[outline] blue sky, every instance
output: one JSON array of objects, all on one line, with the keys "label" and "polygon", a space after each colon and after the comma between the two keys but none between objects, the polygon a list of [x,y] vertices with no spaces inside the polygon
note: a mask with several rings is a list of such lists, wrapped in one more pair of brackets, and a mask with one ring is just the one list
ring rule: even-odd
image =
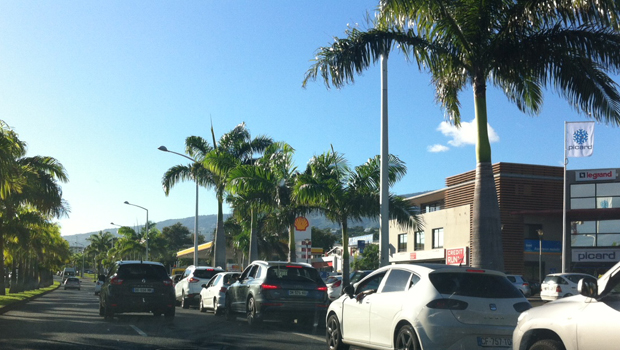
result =
[{"label": "blue sky", "polygon": [[[63,185],[63,193],[71,208],[70,217],[59,220],[63,236],[111,228],[110,222],[131,226],[144,224],[145,211],[122,204],[125,200],[148,209],[151,222],[194,216],[195,186],[190,182],[177,185],[166,198],[161,186],[161,177],[170,166],[186,162],[182,157],[156,150],[161,145],[182,153],[186,136],[197,135],[209,139],[211,122],[217,138],[243,121],[254,136],[266,135],[294,146],[296,165],[302,170],[310,158],[334,147],[355,167],[380,152],[380,75],[376,65],[342,90],[329,90],[318,80],[304,89],[300,85],[318,47],[329,45],[335,36],[344,36],[347,25],[365,27],[365,14],[375,8],[378,1],[244,1],[4,1],[0,3],[0,115],[29,145],[28,156],[45,155],[57,158],[67,170],[71,182]],[[406,63],[403,56],[394,52],[388,64],[390,152],[406,162],[409,173],[392,191],[401,194],[443,188],[446,177],[475,169],[472,89],[461,93],[463,127],[459,130],[444,124],[444,113],[435,102],[429,75],[419,72],[416,65]],[[562,166],[564,121],[586,121],[551,91],[546,92],[542,113],[534,118],[521,113],[496,88],[488,88],[489,123],[493,131],[493,161]],[[588,158],[570,158],[568,169],[618,168],[618,128],[596,125],[594,155]],[[215,194],[210,189],[200,189],[200,215],[216,214]]]}]

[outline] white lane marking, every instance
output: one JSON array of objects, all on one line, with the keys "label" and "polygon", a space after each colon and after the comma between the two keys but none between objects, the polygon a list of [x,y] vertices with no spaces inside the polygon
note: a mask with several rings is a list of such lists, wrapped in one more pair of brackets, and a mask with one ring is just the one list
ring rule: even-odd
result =
[{"label": "white lane marking", "polygon": [[305,334],[303,333],[299,333],[293,332],[293,334],[309,338],[321,342],[325,340],[325,337],[316,336],[312,335]]},{"label": "white lane marking", "polygon": [[147,334],[145,333],[137,327],[133,325],[130,325],[138,334],[142,336],[147,337]]}]

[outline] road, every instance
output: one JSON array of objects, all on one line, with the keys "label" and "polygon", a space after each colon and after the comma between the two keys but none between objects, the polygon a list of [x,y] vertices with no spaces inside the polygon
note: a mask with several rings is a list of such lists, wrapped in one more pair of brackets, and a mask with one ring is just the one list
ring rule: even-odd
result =
[{"label": "road", "polygon": [[232,322],[227,322],[223,316],[215,316],[211,313],[202,313],[192,308],[185,310],[177,306],[174,322],[167,322],[164,317],[155,317],[150,314],[123,314],[115,316],[113,320],[107,321],[98,315],[98,298],[94,294],[94,283],[88,279],[84,279],[81,290],[68,290],[58,289],[0,316],[0,349],[6,350],[51,349],[200,349],[214,350],[219,349],[287,349],[303,350],[314,349],[325,349],[324,329],[315,329],[311,327],[277,322],[265,322],[262,327],[255,329],[251,328],[242,319]]}]

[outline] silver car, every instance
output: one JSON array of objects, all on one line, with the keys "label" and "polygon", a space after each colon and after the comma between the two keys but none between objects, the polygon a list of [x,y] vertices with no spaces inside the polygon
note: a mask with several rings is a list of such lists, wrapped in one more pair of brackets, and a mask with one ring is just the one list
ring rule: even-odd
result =
[{"label": "silver car", "polygon": [[522,292],[524,296],[528,297],[532,294],[530,285],[528,281],[524,279],[522,275],[506,275],[507,279],[518,289]]}]

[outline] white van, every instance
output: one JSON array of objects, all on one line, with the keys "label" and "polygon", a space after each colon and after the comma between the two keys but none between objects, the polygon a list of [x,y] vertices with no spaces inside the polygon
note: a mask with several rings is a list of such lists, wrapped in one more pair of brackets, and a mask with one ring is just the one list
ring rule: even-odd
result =
[{"label": "white van", "polygon": [[65,268],[64,268],[61,276],[63,280],[68,277],[74,277],[76,273],[75,268],[67,267]]}]

